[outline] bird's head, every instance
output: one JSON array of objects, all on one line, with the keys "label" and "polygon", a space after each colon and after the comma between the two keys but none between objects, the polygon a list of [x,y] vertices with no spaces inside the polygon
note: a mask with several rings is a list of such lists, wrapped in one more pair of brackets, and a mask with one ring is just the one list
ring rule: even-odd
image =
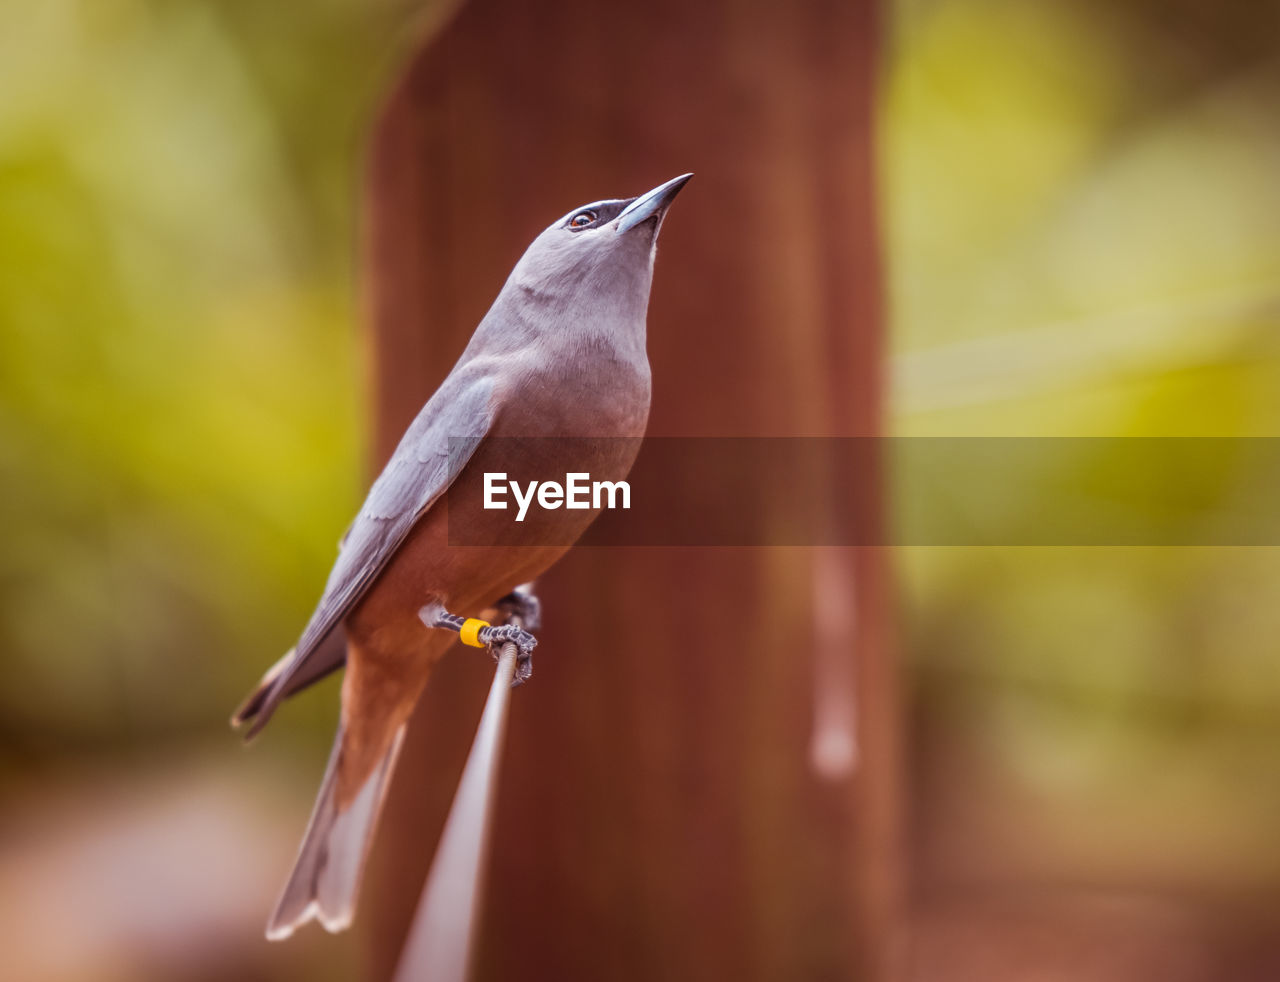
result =
[{"label": "bird's head", "polygon": [[643,317],[646,310],[658,234],[668,207],[692,174],[684,174],[634,198],[602,200],[575,208],[553,223],[534,240],[513,271],[510,284],[519,290],[524,299],[548,308],[591,314],[612,310]]}]

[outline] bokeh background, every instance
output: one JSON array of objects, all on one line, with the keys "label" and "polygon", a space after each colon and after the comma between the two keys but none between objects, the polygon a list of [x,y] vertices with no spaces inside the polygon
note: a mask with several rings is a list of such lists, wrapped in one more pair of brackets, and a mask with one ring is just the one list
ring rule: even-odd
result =
[{"label": "bokeh background", "polygon": [[[225,728],[229,709],[304,624],[365,481],[371,403],[358,274],[360,181],[370,127],[389,85],[433,12],[403,1],[325,0],[302,8],[245,2],[6,2],[0,6],[0,548],[0,930],[8,977],[23,979],[345,978],[357,962],[354,939],[306,936],[284,947],[261,943],[260,927],[300,833],[337,712],[332,681],[290,708],[289,721],[247,755]],[[880,204],[891,339],[889,429],[903,436],[1280,436],[1280,5],[1263,3],[899,0],[883,9],[879,105]],[[1280,688],[1280,556],[1271,548],[911,548],[895,553],[904,713],[913,975],[923,978],[1262,979],[1280,976]]]}]

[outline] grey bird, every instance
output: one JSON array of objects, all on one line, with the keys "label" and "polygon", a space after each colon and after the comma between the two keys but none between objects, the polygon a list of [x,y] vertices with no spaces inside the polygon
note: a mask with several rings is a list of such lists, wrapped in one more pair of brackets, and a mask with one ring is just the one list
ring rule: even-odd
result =
[{"label": "grey bird", "polygon": [[[282,939],[313,917],[332,932],[350,925],[371,837],[409,717],[436,662],[453,641],[467,614],[478,614],[549,568],[594,518],[593,510],[559,511],[557,533],[540,538],[532,529],[518,545],[451,547],[452,541],[485,541],[489,528],[457,528],[458,522],[511,524],[511,511],[465,510],[449,529],[449,501],[479,501],[485,471],[506,471],[508,454],[520,454],[524,463],[555,472],[584,471],[601,480],[620,481],[629,472],[647,423],[651,387],[646,348],[646,319],[659,229],[671,201],[692,175],[684,174],[636,198],[598,201],[573,210],[540,233],[520,259],[451,372],[411,424],[347,532],[317,608],[294,648],[269,670],[232,719],[252,736],[264,726],[281,701],[346,663],[339,728],[323,782],[293,871],[267,927],[267,938]],[[535,640],[523,629],[483,627],[472,642],[517,641],[525,660]]]}]

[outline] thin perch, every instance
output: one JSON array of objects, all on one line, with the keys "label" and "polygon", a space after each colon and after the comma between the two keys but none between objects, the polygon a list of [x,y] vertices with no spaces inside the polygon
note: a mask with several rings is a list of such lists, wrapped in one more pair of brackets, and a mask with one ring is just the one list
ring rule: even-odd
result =
[{"label": "thin perch", "polygon": [[[500,650],[494,680],[413,921],[394,977],[396,982],[464,982],[468,976],[487,863],[500,751],[503,741],[518,650],[516,643],[508,640]],[[522,626],[519,617],[510,617],[507,623]]]}]

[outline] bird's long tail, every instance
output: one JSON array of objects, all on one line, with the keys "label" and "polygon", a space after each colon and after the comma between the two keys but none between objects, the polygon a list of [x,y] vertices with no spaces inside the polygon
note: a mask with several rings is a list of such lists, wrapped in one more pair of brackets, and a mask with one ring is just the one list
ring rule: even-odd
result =
[{"label": "bird's long tail", "polygon": [[343,745],[343,730],[340,725],[322,785],[293,870],[268,924],[266,935],[269,940],[281,940],[290,936],[296,928],[314,918],[332,933],[350,926],[362,874],[376,824],[404,734],[403,724],[397,731],[383,758],[351,801],[340,809],[337,798],[337,773]]}]

